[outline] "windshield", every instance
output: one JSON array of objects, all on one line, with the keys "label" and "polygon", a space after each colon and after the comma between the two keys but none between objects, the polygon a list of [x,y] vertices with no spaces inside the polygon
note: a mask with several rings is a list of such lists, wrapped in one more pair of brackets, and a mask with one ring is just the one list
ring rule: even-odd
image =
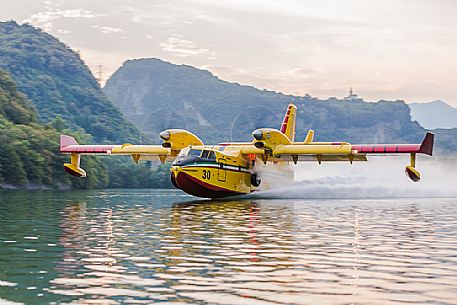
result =
[{"label": "windshield", "polygon": [[202,150],[195,149],[191,149],[188,154],[188,156],[194,156],[199,157],[201,155],[202,151]]},{"label": "windshield", "polygon": [[211,151],[209,154],[208,159],[212,160],[216,160],[216,156],[214,152],[215,151]]}]

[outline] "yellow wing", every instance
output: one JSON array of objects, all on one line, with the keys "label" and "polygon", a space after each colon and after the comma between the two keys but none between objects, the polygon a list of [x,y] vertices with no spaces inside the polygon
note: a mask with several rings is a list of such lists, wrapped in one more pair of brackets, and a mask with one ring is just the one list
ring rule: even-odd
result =
[{"label": "yellow wing", "polygon": [[160,160],[163,162],[174,159],[174,153],[170,148],[166,148],[161,145],[134,145],[130,144],[116,145],[79,145],[73,137],[65,135],[60,135],[60,150],[62,153],[71,155],[71,163],[65,163],[64,166],[65,171],[74,176],[79,177],[85,177],[86,173],[80,166],[80,161],[81,155],[130,155],[136,163],[142,160]]},{"label": "yellow wing", "polygon": [[86,172],[80,166],[80,158],[81,154],[101,155],[130,155],[135,163],[145,160],[159,160],[162,162],[174,160],[182,148],[194,145],[195,146],[203,145],[203,142],[195,135],[185,130],[179,129],[169,129],[160,133],[160,137],[165,141],[160,145],[135,145],[131,144],[113,145],[79,145],[73,137],[65,135],[60,135],[60,151],[65,154],[71,154],[71,163],[64,163],[64,169],[70,174],[77,177],[86,177]]},{"label": "yellow wing", "polygon": [[245,155],[255,156],[259,156],[265,163],[269,160],[275,162],[285,161],[286,162],[293,161],[295,164],[300,161],[331,161],[367,161],[366,154],[410,154],[410,165],[406,167],[405,172],[411,179],[416,182],[420,180],[420,174],[416,169],[416,154],[420,154],[433,155],[434,135],[428,132],[421,144],[382,144],[378,145],[366,144],[352,145],[346,142],[312,142],[314,134],[311,130],[304,142],[291,142],[288,137],[278,130],[263,128],[253,132],[254,141],[252,143],[240,146],[240,152]]},{"label": "yellow wing", "polygon": [[241,154],[258,154],[273,158],[277,161],[310,161],[314,160],[321,161],[366,161],[366,154],[402,154],[406,153],[413,154],[419,153],[432,155],[434,135],[428,132],[421,144],[383,144],[379,145],[367,144],[352,145],[347,142],[312,142],[312,136],[307,136],[305,142],[292,142],[283,133],[276,129],[262,128],[253,132],[254,142],[240,146]]},{"label": "yellow wing", "polygon": [[126,144],[112,148],[111,154],[118,155],[131,155],[135,163],[137,163],[140,161],[144,161],[159,160],[163,163],[174,159],[176,155],[171,152],[173,151],[169,148],[166,148],[161,145],[139,145]]},{"label": "yellow wing", "polygon": [[350,162],[357,161],[367,161],[366,154],[355,154],[351,149],[352,146],[348,144],[322,144],[310,145],[299,143],[294,143],[292,144],[276,146],[274,150],[264,149],[259,149],[253,145],[245,146],[240,149],[242,154],[247,155],[259,155],[264,161],[283,162],[294,162],[294,163],[306,161],[315,161],[319,162],[326,161],[346,161]]}]

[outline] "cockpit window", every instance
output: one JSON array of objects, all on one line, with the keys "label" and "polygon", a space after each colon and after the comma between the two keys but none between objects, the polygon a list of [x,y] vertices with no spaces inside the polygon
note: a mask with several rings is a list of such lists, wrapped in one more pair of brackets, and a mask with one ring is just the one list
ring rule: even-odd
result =
[{"label": "cockpit window", "polygon": [[208,159],[212,160],[216,160],[216,156],[214,152],[215,151],[210,151],[208,157]]},{"label": "cockpit window", "polygon": [[208,150],[204,150],[202,153],[201,158],[203,158],[207,159],[208,157],[209,151]]},{"label": "cockpit window", "polygon": [[199,157],[201,155],[202,151],[202,150],[195,149],[191,149],[188,154],[188,156],[194,156]]}]

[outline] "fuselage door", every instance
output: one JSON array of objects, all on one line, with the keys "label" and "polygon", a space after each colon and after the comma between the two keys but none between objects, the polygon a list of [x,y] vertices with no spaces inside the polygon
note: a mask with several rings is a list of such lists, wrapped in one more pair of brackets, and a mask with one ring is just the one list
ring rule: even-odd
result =
[{"label": "fuselage door", "polygon": [[225,159],[219,159],[218,168],[218,180],[221,182],[226,182],[226,166],[227,164]]}]

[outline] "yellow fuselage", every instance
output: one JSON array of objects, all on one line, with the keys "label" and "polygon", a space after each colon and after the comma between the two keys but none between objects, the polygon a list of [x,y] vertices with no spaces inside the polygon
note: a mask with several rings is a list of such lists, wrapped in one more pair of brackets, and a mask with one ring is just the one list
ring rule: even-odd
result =
[{"label": "yellow fuselage", "polygon": [[173,163],[172,168],[172,181],[175,186],[192,195],[210,198],[216,198],[242,194],[250,194],[255,188],[251,182],[252,169],[254,162],[251,160],[242,156],[239,148],[228,146],[193,146],[195,147],[184,148]]}]

